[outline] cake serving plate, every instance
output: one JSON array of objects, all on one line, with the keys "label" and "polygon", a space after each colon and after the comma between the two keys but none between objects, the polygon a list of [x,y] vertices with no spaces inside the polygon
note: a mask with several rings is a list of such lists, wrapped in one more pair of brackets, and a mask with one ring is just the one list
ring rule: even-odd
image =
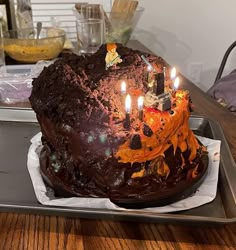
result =
[{"label": "cake serving plate", "polygon": [[221,151],[220,172],[217,195],[214,201],[200,207],[185,211],[165,214],[144,211],[130,210],[125,210],[119,211],[98,209],[59,207],[53,207],[41,205],[36,198],[27,167],[27,155],[30,144],[30,139],[41,130],[36,120],[34,112],[30,109],[18,109],[0,108],[0,211],[5,212],[17,212],[64,216],[84,218],[97,219],[130,220],[129,221],[168,223],[191,223],[226,224],[236,222],[236,166],[225,138],[222,130],[219,125],[215,122],[205,118],[197,116],[191,116],[190,121],[190,128],[198,135],[214,139],[221,140]]}]

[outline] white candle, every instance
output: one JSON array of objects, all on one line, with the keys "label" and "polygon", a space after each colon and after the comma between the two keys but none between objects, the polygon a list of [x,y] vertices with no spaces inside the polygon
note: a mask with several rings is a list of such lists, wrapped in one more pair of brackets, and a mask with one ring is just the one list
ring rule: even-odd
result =
[{"label": "white candle", "polygon": [[180,81],[179,77],[176,77],[175,81],[174,82],[174,90],[177,90],[179,86]]},{"label": "white candle", "polygon": [[126,83],[127,82],[123,81],[121,83],[121,94],[124,95],[126,94]]},{"label": "white candle", "polygon": [[171,80],[175,80],[176,76],[176,68],[174,67],[171,71],[171,77],[170,75],[171,79]]}]

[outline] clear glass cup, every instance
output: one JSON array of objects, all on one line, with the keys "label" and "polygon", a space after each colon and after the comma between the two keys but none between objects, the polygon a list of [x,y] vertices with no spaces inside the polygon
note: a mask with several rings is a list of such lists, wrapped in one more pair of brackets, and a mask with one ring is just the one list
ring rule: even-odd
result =
[{"label": "clear glass cup", "polygon": [[5,58],[4,49],[3,34],[3,28],[1,22],[0,24],[0,67],[5,65]]},{"label": "clear glass cup", "polygon": [[80,54],[86,54],[95,53],[99,47],[103,44],[104,40],[104,23],[103,19],[87,18],[89,19],[77,19],[76,22],[77,37],[78,45],[78,49]]},{"label": "clear glass cup", "polygon": [[98,4],[93,4],[83,3],[79,2],[81,3],[77,3],[73,9],[76,19],[104,19],[104,11],[102,5]]},{"label": "clear glass cup", "polygon": [[104,12],[105,30],[105,42],[110,43],[108,42],[127,44],[134,30],[144,11],[144,7],[138,7],[135,11],[135,12],[131,14],[128,12]]}]

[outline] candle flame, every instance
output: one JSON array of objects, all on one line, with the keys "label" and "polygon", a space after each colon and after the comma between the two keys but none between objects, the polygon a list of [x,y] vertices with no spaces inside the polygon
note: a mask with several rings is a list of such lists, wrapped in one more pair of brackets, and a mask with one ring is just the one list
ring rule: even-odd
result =
[{"label": "candle flame", "polygon": [[143,96],[139,96],[138,99],[138,109],[140,112],[143,108],[144,99]]},{"label": "candle flame", "polygon": [[126,96],[125,103],[125,109],[127,113],[130,113],[131,109],[131,98],[129,94]]},{"label": "candle flame", "polygon": [[163,67],[163,72],[165,78],[166,76],[166,67]]},{"label": "candle flame", "polygon": [[171,71],[171,79],[174,80],[176,76],[176,68],[174,67]]},{"label": "candle flame", "polygon": [[126,93],[126,83],[127,82],[123,81],[121,83],[121,93],[124,94]]},{"label": "candle flame", "polygon": [[179,86],[180,81],[179,77],[176,77],[176,78],[174,82],[174,89],[177,90]]}]

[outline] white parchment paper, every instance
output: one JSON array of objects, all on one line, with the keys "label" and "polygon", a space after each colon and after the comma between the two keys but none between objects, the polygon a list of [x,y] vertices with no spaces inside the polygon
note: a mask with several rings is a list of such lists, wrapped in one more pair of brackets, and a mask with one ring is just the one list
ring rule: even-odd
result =
[{"label": "white parchment paper", "polygon": [[[125,208],[121,208],[112,203],[108,198],[81,198],[77,197],[67,198],[58,198],[54,196],[52,189],[46,186],[44,182],[40,173],[39,158],[39,153],[42,146],[41,143],[41,133],[39,133],[31,139],[31,145],[28,152],[28,159],[27,163],[32,182],[36,196],[39,202],[44,205],[51,206],[57,206],[83,208],[96,208],[105,209],[122,210],[126,210]],[[202,137],[197,138],[207,147],[209,154],[209,165],[208,174],[204,181],[195,193],[191,196],[187,198],[169,205],[160,207],[156,207],[141,209],[141,210],[145,211],[163,213],[180,211],[189,209],[197,207],[210,202],[216,197],[218,177],[219,170],[220,154],[220,146],[221,142],[217,140],[213,140],[208,138]]]}]

